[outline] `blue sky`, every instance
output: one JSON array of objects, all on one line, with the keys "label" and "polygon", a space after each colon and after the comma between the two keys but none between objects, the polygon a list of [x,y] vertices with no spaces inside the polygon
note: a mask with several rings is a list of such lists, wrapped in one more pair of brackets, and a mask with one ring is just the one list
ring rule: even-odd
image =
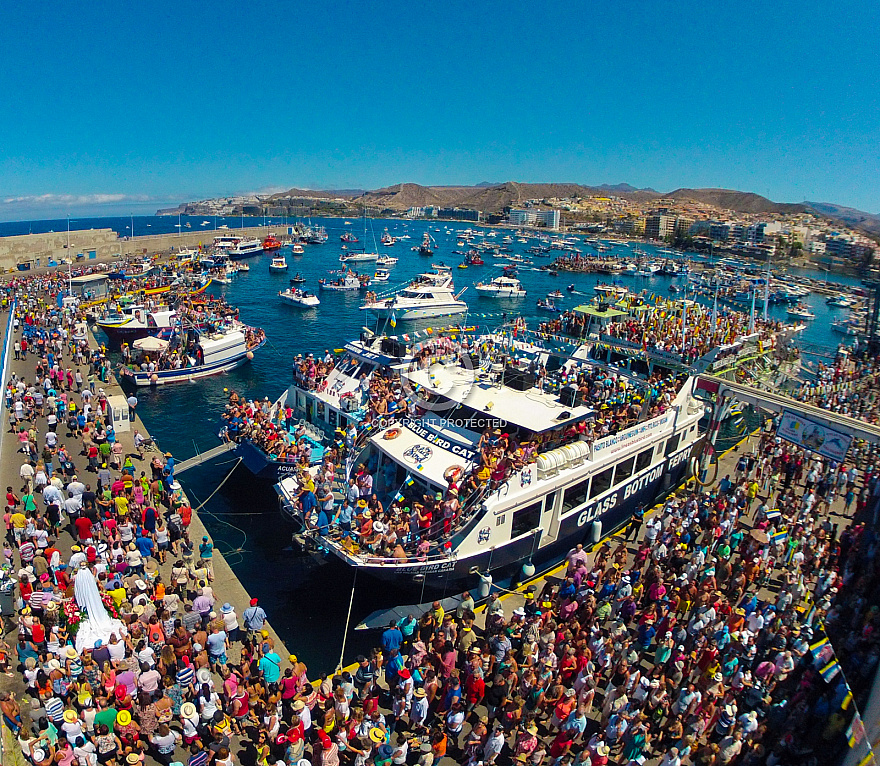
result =
[{"label": "blue sky", "polygon": [[404,180],[431,185],[513,180],[632,184],[660,189],[714,186],[754,191],[780,201],[828,200],[880,213],[880,58],[875,47],[880,11],[877,3],[575,2],[241,2],[109,3],[91,1],[79,4],[5,4],[3,22],[4,65],[0,70],[5,115],[0,126],[0,218],[152,210],[162,203],[272,188],[374,188]]}]

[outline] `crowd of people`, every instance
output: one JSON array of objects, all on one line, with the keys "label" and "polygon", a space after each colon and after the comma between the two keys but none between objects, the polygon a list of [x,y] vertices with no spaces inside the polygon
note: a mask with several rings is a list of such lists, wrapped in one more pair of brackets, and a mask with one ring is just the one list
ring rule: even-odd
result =
[{"label": "crowd of people", "polygon": [[880,373],[880,360],[865,350],[857,354],[842,348],[831,363],[817,362],[815,368],[815,378],[803,382],[800,387],[792,393],[793,397],[806,403],[871,423],[880,423],[880,401],[877,384]]},{"label": "crowd of people", "polygon": [[[20,436],[18,484],[7,488],[5,558],[16,578],[17,637],[0,652],[0,672],[17,673],[22,694],[0,693],[0,711],[32,766],[136,766],[144,762],[262,766],[273,764],[329,766],[528,764],[532,766],[633,766],[651,761],[664,766],[741,766],[836,761],[847,748],[847,724],[865,700],[880,659],[880,562],[871,518],[880,503],[880,472],[869,450],[858,464],[837,464],[782,441],[768,426],[715,485],[695,485],[647,516],[638,509],[626,531],[591,552],[577,546],[567,555],[565,573],[506,601],[494,593],[480,611],[468,593],[452,613],[436,601],[428,612],[391,623],[351,671],[314,674],[294,656],[280,656],[258,601],[240,611],[213,592],[213,543],[189,539],[192,511],[175,482],[173,457],[125,454],[107,423],[95,369],[103,355],[73,338],[74,313],[57,309],[49,296],[20,288],[18,328],[38,327],[46,337],[17,358],[21,372],[5,382],[12,431]],[[447,533],[472,491],[535,457],[535,440],[490,428],[482,436],[477,474],[450,476],[448,490],[432,497],[406,486],[386,511],[376,491],[400,481],[368,464],[356,466],[341,504],[332,495],[341,456],[330,452],[303,495],[325,532],[341,533],[375,555],[425,555],[434,530]],[[86,570],[93,576],[109,616],[120,622],[108,640],[78,647],[75,635],[85,616],[76,598],[77,575]],[[270,403],[245,400],[230,394],[230,420],[268,430],[278,428]],[[656,379],[647,406],[667,407],[675,381]],[[827,636],[841,666],[835,674],[824,673],[828,656],[810,648]],[[592,396],[606,396],[603,379],[589,375],[577,381]],[[284,430],[297,432],[290,413],[282,413]]]},{"label": "crowd of people", "polygon": [[[765,320],[758,316],[751,320],[749,314],[725,308],[714,310],[697,303],[684,307],[678,303],[659,300],[656,305],[648,305],[642,296],[627,296],[623,300],[627,308],[638,307],[638,310],[607,324],[600,332],[612,339],[619,339],[644,350],[679,355],[684,363],[692,363],[716,347],[731,344],[742,336],[757,333],[762,343],[769,345],[783,328],[782,323],[774,320]],[[569,309],[541,326],[543,332],[552,334],[561,333],[581,338],[589,331],[594,332],[589,314]]]}]

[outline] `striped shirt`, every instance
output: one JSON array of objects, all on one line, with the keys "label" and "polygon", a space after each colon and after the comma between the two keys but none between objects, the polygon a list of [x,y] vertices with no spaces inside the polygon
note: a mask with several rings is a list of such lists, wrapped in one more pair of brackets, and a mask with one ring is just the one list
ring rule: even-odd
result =
[{"label": "striped shirt", "polygon": [[183,687],[187,687],[193,683],[195,676],[195,672],[191,665],[177,671],[176,677],[177,683]]},{"label": "striped shirt", "polygon": [[65,709],[64,703],[58,698],[53,696],[44,705],[47,717],[54,723],[63,723],[63,717]]}]

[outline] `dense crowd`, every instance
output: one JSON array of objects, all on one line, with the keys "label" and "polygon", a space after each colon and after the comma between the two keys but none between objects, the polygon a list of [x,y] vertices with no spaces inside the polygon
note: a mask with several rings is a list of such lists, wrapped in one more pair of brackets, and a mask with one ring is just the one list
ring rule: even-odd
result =
[{"label": "dense crowd", "polygon": [[[753,330],[749,314],[728,309],[714,311],[696,302],[686,307],[674,302],[647,307],[641,296],[629,296],[624,299],[628,306],[640,308],[610,323],[602,331],[611,338],[619,339],[643,349],[680,356],[684,362],[691,363],[716,347],[730,345],[743,336],[757,333],[762,343],[769,344],[783,327],[781,322],[755,317]],[[550,333],[564,333],[581,339],[590,328],[590,316],[575,310],[563,312],[556,318],[542,325],[542,331]]]},{"label": "dense crowd", "polygon": [[[390,624],[352,672],[313,675],[296,657],[280,657],[267,630],[267,616],[255,600],[240,613],[213,593],[212,541],[191,542],[187,530],[193,514],[174,481],[174,458],[157,455],[147,464],[118,450],[94,370],[103,357],[72,338],[73,316],[36,297],[22,297],[18,324],[45,331],[44,340],[24,352],[35,373],[5,381],[12,428],[20,437],[19,485],[7,488],[5,551],[16,577],[17,639],[0,658],[0,670],[17,671],[26,692],[0,695],[0,711],[33,766],[162,763],[298,766],[303,758],[316,766],[459,763],[469,766],[520,763],[542,766],[641,764],[719,766],[804,763],[817,755],[832,763],[845,750],[847,724],[856,705],[863,705],[880,657],[880,566],[874,529],[849,520],[848,513],[875,514],[880,503],[880,475],[869,451],[857,468],[798,450],[767,431],[715,486],[696,486],[647,517],[639,509],[626,532],[591,553],[578,546],[567,555],[565,574],[525,593],[521,607],[492,594],[481,617],[468,593],[452,613],[436,602],[429,611]],[[410,486],[385,511],[377,493],[400,480],[367,464],[356,467],[342,504],[332,500],[339,455],[330,454],[303,495],[325,533],[343,533],[375,555],[426,555],[433,530],[448,531],[480,477],[450,476],[448,491],[431,497]],[[535,457],[535,440],[493,429],[485,432],[479,446],[482,480],[491,481]],[[84,616],[75,596],[77,577],[87,570],[95,580],[108,613],[121,627],[106,640],[77,648],[76,635]],[[247,427],[275,428],[271,405],[231,396],[229,405]],[[827,633],[844,671],[826,679],[810,646]],[[657,380],[648,406],[667,406],[671,381]],[[578,384],[601,396],[600,380],[588,374]],[[416,529],[415,552],[404,545]]]},{"label": "dense crowd", "polygon": [[880,400],[877,383],[880,376],[880,362],[877,357],[866,352],[855,354],[843,348],[831,363],[817,362],[815,368],[815,377],[802,383],[799,389],[793,392],[792,396],[799,400],[827,410],[876,424],[880,421]]}]

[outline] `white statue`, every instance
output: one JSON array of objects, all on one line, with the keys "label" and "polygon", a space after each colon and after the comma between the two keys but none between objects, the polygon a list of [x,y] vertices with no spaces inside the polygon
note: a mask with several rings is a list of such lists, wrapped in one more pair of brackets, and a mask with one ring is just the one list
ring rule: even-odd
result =
[{"label": "white statue", "polygon": [[109,641],[110,635],[114,633],[120,638],[124,635],[125,631],[123,624],[119,621],[110,617],[102,601],[94,576],[89,568],[83,567],[75,574],[74,585],[75,602],[85,611],[89,618],[80,623],[76,637],[76,650],[81,653],[85,649],[92,649],[97,641],[102,641],[106,645]]}]

